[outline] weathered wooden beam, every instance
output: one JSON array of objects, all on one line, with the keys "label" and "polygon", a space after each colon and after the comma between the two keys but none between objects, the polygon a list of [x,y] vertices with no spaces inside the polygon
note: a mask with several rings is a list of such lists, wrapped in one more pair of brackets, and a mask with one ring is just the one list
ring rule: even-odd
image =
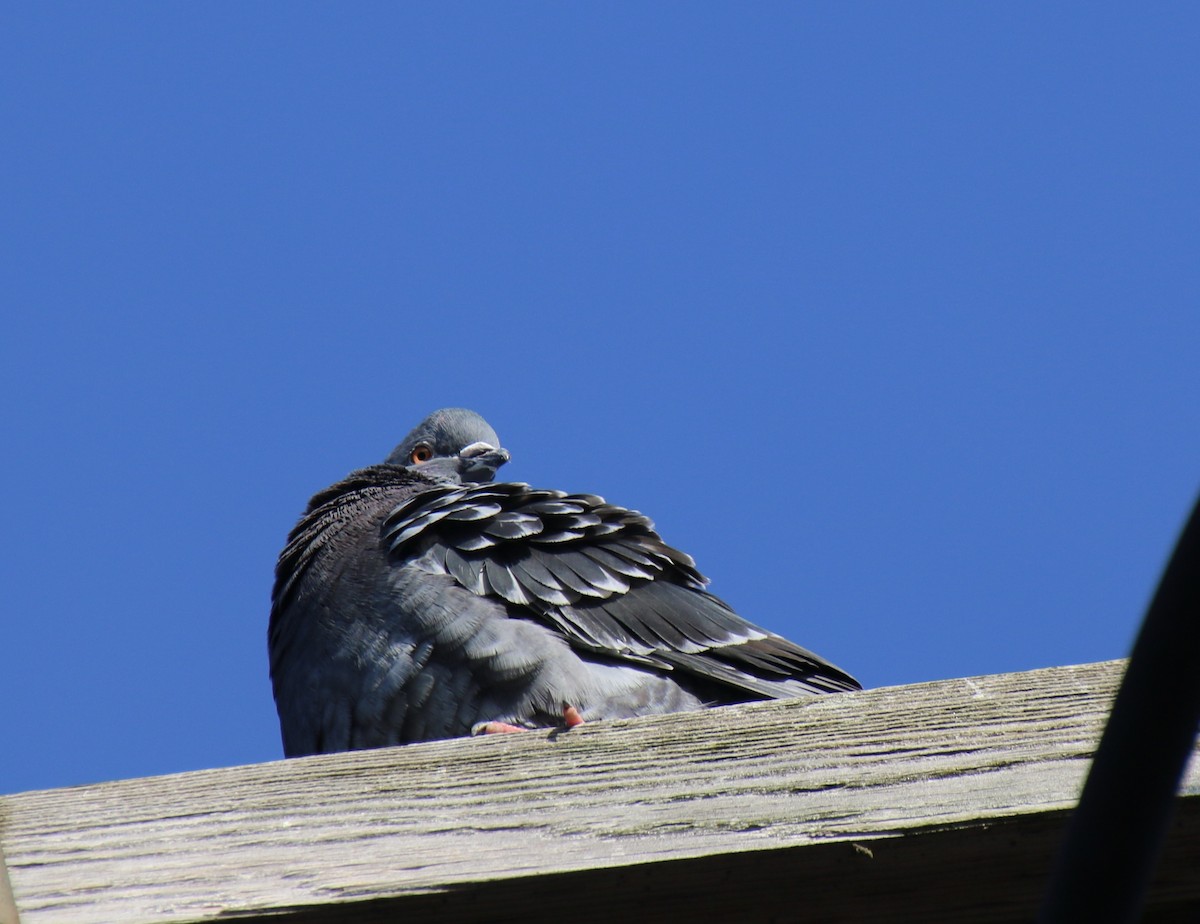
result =
[{"label": "weathered wooden beam", "polygon": [[[1108,662],[584,726],[563,734],[534,733],[442,742],[0,797],[0,835],[22,924],[215,921],[222,919],[303,922],[556,920],[607,921],[619,916],[657,920],[1017,921],[1032,918],[1065,813],[1076,797],[1124,663]],[[1200,920],[1200,769],[1194,761],[1146,920]]]}]

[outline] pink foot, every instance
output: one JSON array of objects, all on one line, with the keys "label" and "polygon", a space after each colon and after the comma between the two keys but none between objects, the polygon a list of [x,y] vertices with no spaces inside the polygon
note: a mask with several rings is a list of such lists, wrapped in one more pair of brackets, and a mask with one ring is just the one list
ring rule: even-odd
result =
[{"label": "pink foot", "polygon": [[492,734],[513,733],[526,731],[526,729],[507,723],[496,721],[490,721],[477,724],[472,729],[472,736]]}]

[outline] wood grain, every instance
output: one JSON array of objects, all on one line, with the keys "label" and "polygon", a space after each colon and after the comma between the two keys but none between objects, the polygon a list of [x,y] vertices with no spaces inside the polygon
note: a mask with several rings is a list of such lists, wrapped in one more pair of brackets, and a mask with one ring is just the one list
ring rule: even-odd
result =
[{"label": "wood grain", "polygon": [[[555,919],[567,907],[576,921],[608,919],[657,907],[654,920],[669,920],[691,895],[691,920],[706,920],[739,895],[737,884],[771,872],[777,892],[760,906],[798,910],[786,870],[857,877],[855,870],[882,870],[871,855],[908,858],[879,882],[918,882],[922,862],[941,878],[969,855],[994,866],[1004,854],[1036,880],[1027,863],[1050,852],[1065,810],[1074,802],[1124,663],[1108,662],[584,726],[563,734],[532,733],[440,742],[0,797],[0,835],[22,924],[211,921],[230,916],[290,921]],[[1200,879],[1183,860],[1182,884],[1168,893],[1178,902],[1200,901]],[[1184,800],[1185,850],[1193,850],[1200,797]],[[1185,791],[1200,795],[1200,771],[1193,760]],[[872,918],[861,908],[855,920],[904,920],[893,907],[891,917]],[[1015,850],[1013,838],[1040,846]],[[721,881],[721,898],[706,894]]]}]

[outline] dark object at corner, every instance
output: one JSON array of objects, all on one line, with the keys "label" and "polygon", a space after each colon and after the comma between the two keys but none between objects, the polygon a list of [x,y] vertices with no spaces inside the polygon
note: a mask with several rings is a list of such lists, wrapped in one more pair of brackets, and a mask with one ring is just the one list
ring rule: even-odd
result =
[{"label": "dark object at corner", "polygon": [[1198,502],[1181,535],[1144,620],[1077,807],[1072,816],[1038,919],[1039,924],[1081,921],[1136,922],[1175,808],[1177,791],[1200,723],[1200,506]]}]

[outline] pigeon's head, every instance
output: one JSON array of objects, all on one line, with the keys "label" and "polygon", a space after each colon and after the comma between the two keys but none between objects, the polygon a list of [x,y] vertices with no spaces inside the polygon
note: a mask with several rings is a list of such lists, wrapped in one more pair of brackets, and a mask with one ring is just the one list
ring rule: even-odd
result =
[{"label": "pigeon's head", "polygon": [[435,411],[414,428],[386,459],[387,463],[405,467],[435,481],[456,484],[486,482],[492,481],[498,468],[510,459],[510,452],[500,447],[498,435],[479,414],[463,408],[449,408]]}]

